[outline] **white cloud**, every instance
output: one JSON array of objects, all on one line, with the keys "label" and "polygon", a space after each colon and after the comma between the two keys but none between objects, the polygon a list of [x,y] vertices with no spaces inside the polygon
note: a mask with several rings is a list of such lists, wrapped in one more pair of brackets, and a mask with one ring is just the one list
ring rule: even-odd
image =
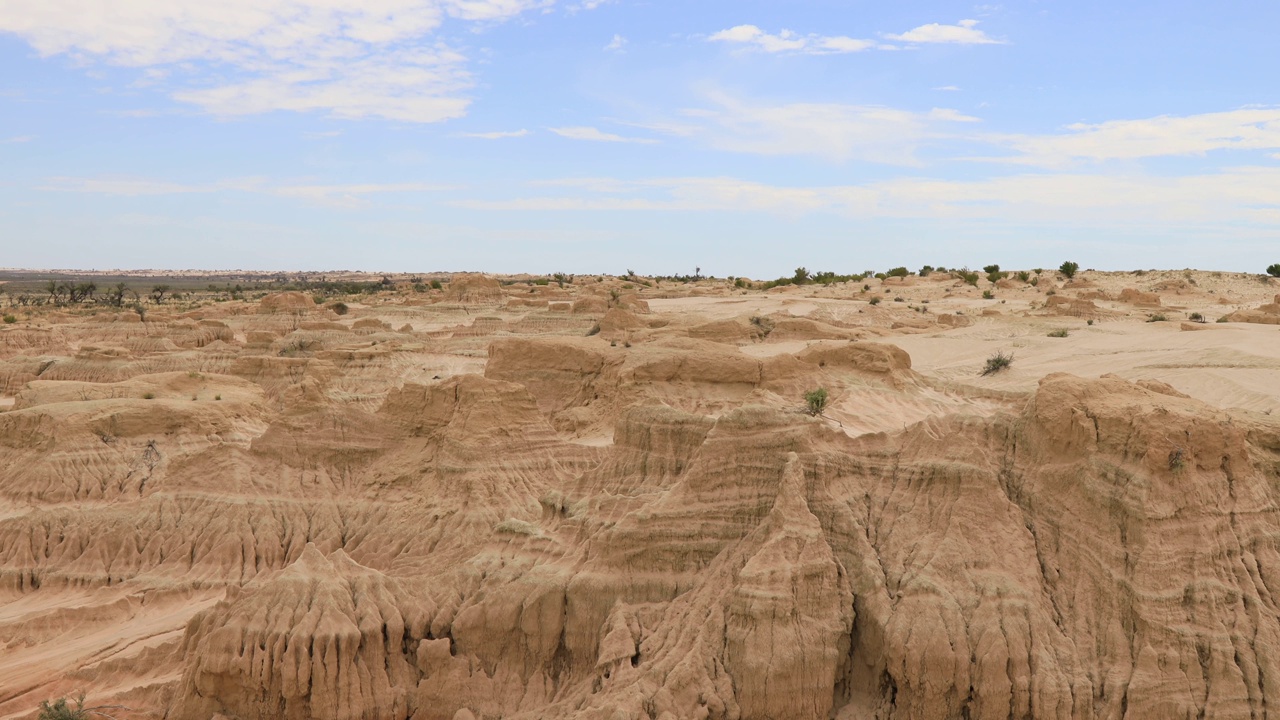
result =
[{"label": "white cloud", "polygon": [[957,92],[961,90],[961,88],[957,86],[953,85],[949,85],[945,86],[941,86],[932,88],[933,90],[940,91]]},{"label": "white cloud", "polygon": [[982,31],[976,28],[979,21],[971,19],[965,19],[954,25],[949,25],[934,23],[923,25],[901,34],[896,34],[885,35],[888,39],[901,42],[925,44],[936,43],[959,44],[1002,44],[1003,41],[994,39],[988,36]]},{"label": "white cloud", "polygon": [[1092,161],[1127,160],[1153,157],[1199,155],[1222,150],[1268,150],[1280,148],[1280,107],[1246,109],[1178,117],[1164,116],[1146,119],[1110,121],[1096,124],[1080,123],[1068,126],[1065,133],[1042,135],[1001,135],[985,138],[990,142],[1010,148],[1019,154],[1001,159],[1010,162],[1048,166],[1059,166],[1082,160]]},{"label": "white cloud", "polygon": [[657,139],[626,137],[603,132],[596,128],[583,126],[575,126],[573,127],[547,128],[553,133],[569,139],[606,142],[649,144],[658,143]]},{"label": "white cloud", "polygon": [[1072,225],[1102,225],[1141,224],[1147,227],[1180,227],[1189,222],[1221,227],[1242,222],[1280,228],[1280,168],[1244,167],[1213,173],[1172,178],[1147,175],[1059,174],[1033,174],[969,181],[905,178],[854,185],[787,187],[725,177],[662,178],[634,181],[605,178],[573,179],[543,182],[537,185],[577,189],[579,194],[529,197],[495,201],[473,200],[454,202],[456,206],[488,210],[632,210],[766,212],[793,215],[828,212],[860,218],[967,219],[989,221],[1051,222]]},{"label": "white cloud", "polygon": [[739,25],[713,34],[707,39],[711,41],[751,45],[760,50],[771,53],[792,52],[808,54],[833,54],[858,52],[877,47],[878,43],[874,41],[841,36],[800,35],[785,29],[776,35],[767,33],[754,25]]},{"label": "white cloud", "polygon": [[609,44],[603,48],[607,51],[622,51],[628,42],[627,39],[619,34],[615,34]]},{"label": "white cloud", "polygon": [[939,108],[923,113],[879,106],[865,106],[829,103],[800,103],[777,105],[753,104],[722,94],[709,96],[715,107],[686,110],[685,115],[700,124],[696,136],[718,149],[768,155],[810,155],[837,161],[857,160],[900,165],[918,165],[916,152],[923,143],[950,136],[952,123],[978,121],[954,110]]},{"label": "white cloud", "polygon": [[24,135],[22,136],[17,136],[8,138],[0,141],[0,144],[15,144],[28,143],[37,137],[33,135]]},{"label": "white cloud", "polygon": [[544,0],[365,0],[357,4],[330,0],[129,0],[125,2],[85,2],[81,0],[0,0],[0,29],[20,36],[44,56],[67,55],[86,67],[96,62],[142,69],[142,83],[167,83],[176,98],[223,116],[279,110],[324,111],[343,118],[377,116],[415,122],[434,122],[463,115],[468,102],[462,93],[471,83],[463,56],[436,41],[435,33],[448,18],[471,22],[497,22],[545,5]]},{"label": "white cloud", "polygon": [[529,135],[531,133],[526,129],[511,131],[473,132],[456,133],[460,137],[465,137],[483,139],[498,139],[522,137]]},{"label": "white cloud", "polygon": [[140,178],[120,177],[79,178],[73,177],[52,177],[36,189],[54,192],[72,192],[134,197],[144,196],[224,192],[228,191],[270,195],[304,200],[309,202],[339,207],[355,207],[363,205],[367,196],[379,194],[433,192],[454,189],[458,186],[421,183],[311,184],[275,184],[260,178],[247,178],[208,184],[186,184]]}]

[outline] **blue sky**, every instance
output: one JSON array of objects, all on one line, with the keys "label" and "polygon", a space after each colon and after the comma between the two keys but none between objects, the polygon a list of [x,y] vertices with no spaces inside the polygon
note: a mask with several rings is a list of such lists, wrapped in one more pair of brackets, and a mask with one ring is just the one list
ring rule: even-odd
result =
[{"label": "blue sky", "polygon": [[441,270],[687,273],[773,277],[799,266],[849,272],[905,265],[1052,267],[1069,258],[1098,269],[1173,267],[1257,271],[1280,258],[1280,55],[1275,40],[1280,4],[1269,2],[811,2],[567,0],[0,0],[0,267]]}]

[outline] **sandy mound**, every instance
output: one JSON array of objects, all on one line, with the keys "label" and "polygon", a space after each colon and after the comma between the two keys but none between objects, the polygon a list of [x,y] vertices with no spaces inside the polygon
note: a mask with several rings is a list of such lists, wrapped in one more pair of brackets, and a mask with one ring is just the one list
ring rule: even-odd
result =
[{"label": "sandy mound", "polygon": [[314,300],[309,296],[303,293],[295,291],[288,291],[265,296],[259,303],[259,312],[266,313],[289,313],[309,311],[316,308]]},{"label": "sandy mound", "polygon": [[445,297],[452,301],[467,304],[486,304],[502,302],[504,297],[500,283],[496,279],[486,275],[474,273],[460,273],[452,276],[445,290]]}]

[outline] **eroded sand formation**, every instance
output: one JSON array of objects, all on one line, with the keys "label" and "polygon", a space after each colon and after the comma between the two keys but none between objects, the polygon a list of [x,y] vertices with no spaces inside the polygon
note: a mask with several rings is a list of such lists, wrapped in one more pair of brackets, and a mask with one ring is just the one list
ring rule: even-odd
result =
[{"label": "eroded sand formation", "polygon": [[[43,310],[0,330],[0,717],[29,717],[40,700],[84,691],[90,703],[128,706],[117,717],[354,720],[540,718],[882,720],[1267,718],[1280,703],[1280,415],[1280,342],[1277,285],[1211,274],[1089,274],[1072,282],[1045,272],[1037,286],[1002,279],[992,300],[949,276],[741,292],[722,282],[646,287],[609,278],[557,288],[466,275],[432,293],[388,292],[341,315],[301,294],[137,314]],[[982,361],[996,349],[1014,352],[1011,370],[979,378]],[[803,393],[823,386],[832,398],[822,418],[803,413]]]}]

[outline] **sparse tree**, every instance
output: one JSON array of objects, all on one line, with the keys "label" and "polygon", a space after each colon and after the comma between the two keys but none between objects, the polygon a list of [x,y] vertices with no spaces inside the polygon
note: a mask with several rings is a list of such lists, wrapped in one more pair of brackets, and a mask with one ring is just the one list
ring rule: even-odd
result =
[{"label": "sparse tree", "polygon": [[66,284],[67,294],[71,303],[76,304],[91,300],[97,288],[95,283],[91,282],[92,281],[73,284]]},{"label": "sparse tree", "polygon": [[151,291],[151,296],[156,304],[162,304],[165,297],[170,291],[171,287],[166,284],[161,284],[153,287]]},{"label": "sparse tree", "polygon": [[1269,265],[1266,269],[1267,274],[1272,277],[1276,277],[1280,278],[1280,263]]},{"label": "sparse tree", "polygon": [[799,285],[806,284],[810,278],[810,272],[804,267],[797,267],[794,273],[793,280],[794,284]]},{"label": "sparse tree", "polygon": [[1079,267],[1078,263],[1067,261],[1060,266],[1059,270],[1065,277],[1069,279],[1073,278],[1078,271]]},{"label": "sparse tree", "polygon": [[125,283],[119,282],[106,292],[106,300],[107,304],[117,307],[123,307],[124,299],[128,289]]}]

